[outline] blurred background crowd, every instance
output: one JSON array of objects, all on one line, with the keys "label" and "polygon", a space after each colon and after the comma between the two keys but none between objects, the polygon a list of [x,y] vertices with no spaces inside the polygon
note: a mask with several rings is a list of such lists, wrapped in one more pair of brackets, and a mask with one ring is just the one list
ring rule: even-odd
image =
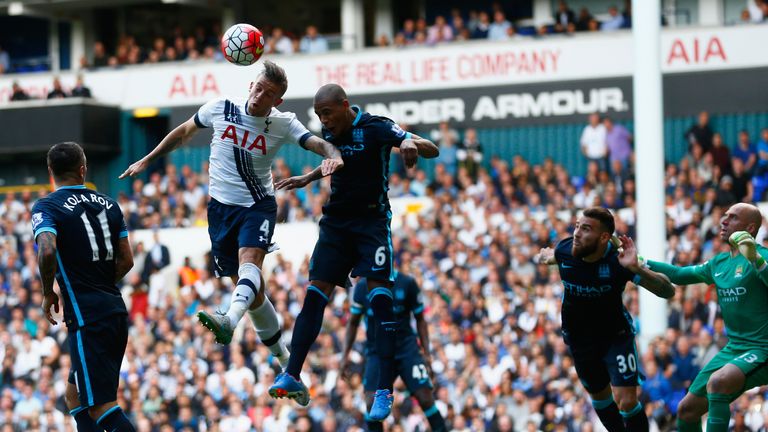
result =
[{"label": "blurred background crowd", "polygon": [[[579,140],[589,167],[585,175],[569,174],[554,158],[535,165],[518,156],[508,161],[485,153],[473,129],[458,131],[445,124],[432,131],[417,131],[438,143],[442,151],[435,167],[406,170],[393,154],[390,197],[421,197],[432,202],[428,211],[405,217],[392,234],[399,271],[415,276],[423,292],[431,343],[436,403],[452,431],[591,431],[597,420],[559,332],[562,288],[556,269],[535,265],[530,258],[540,249],[570,235],[577,209],[597,204],[615,210],[618,232],[635,236],[635,190],[631,131],[609,119],[594,115]],[[341,380],[338,368],[350,303],[347,291],[338,288],[326,311],[323,331],[312,349],[303,379],[311,388],[313,403],[305,410],[289,401],[274,401],[265,393],[278,370],[247,319],[243,321],[231,346],[222,347],[194,320],[195,311],[228,303],[231,281],[212,278],[211,263],[195,267],[189,258],[179,269],[170,265],[169,249],[158,230],[152,243],[133,242],[136,264],[121,287],[130,312],[130,337],[121,372],[120,403],[141,431],[365,431],[362,382],[364,330],[357,339],[350,381]],[[30,219],[31,205],[46,192],[8,193],[0,204],[0,421],[4,431],[75,430],[62,399],[70,362],[64,325],[50,326],[40,312],[42,300]],[[721,137],[711,126],[704,112],[684,137],[690,148],[684,158],[666,169],[668,261],[681,266],[702,262],[727,247],[717,236],[719,217],[731,203],[762,201],[768,181],[768,127],[758,136]],[[675,406],[698,371],[728,341],[712,286],[694,285],[681,288],[669,303],[668,331],[641,348],[644,381],[641,395],[654,430],[668,430],[674,424]],[[148,181],[134,180],[132,193],[117,197],[130,230],[206,226],[207,166],[195,167],[170,165],[150,175]],[[307,281],[308,261],[298,266],[280,258],[268,278],[268,293],[281,317],[287,341],[302,304]],[[279,222],[317,221],[330,190],[327,179],[300,190],[277,193]],[[736,403],[735,430],[764,430],[768,425],[765,388],[744,394]],[[411,432],[429,430],[418,405],[400,384],[388,430]],[[640,329],[637,288],[630,284],[624,294],[625,305]],[[294,174],[279,160],[272,171],[276,180]],[[178,274],[170,286],[158,274]]]}]

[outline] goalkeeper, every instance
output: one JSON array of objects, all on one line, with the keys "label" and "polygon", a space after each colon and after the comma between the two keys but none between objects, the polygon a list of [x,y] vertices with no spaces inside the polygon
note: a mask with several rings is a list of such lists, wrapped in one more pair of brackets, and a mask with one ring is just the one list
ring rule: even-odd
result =
[{"label": "goalkeeper", "polygon": [[651,261],[646,262],[651,270],[667,275],[673,283],[680,284],[706,283],[715,285],[720,307],[729,339],[728,343],[699,373],[678,406],[678,428],[681,432],[694,431],[701,432],[701,416],[708,412],[707,432],[725,432],[729,429],[730,413],[729,405],[745,391],[754,387],[768,384],[768,273],[764,257],[768,256],[768,249],[757,245],[754,238],[762,223],[762,216],[758,208],[750,204],[738,203],[729,208],[722,219],[720,235],[723,240],[728,240],[731,247],[730,252],[722,252],[703,264],[686,267],[678,267],[663,263]]}]

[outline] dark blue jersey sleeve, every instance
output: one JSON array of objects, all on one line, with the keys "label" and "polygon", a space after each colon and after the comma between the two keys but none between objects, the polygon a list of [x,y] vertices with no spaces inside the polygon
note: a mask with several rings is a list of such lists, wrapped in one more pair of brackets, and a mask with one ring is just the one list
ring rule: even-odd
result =
[{"label": "dark blue jersey sleeve", "polygon": [[32,220],[31,218],[32,227],[35,239],[36,239],[38,235],[44,232],[50,232],[56,235],[58,234],[56,222],[52,210],[45,199],[41,199],[35,203],[32,209]]},{"label": "dark blue jersey sleeve", "polygon": [[405,131],[398,125],[391,120],[383,117],[377,117],[378,121],[375,128],[377,141],[382,146],[386,145],[395,147],[399,147],[402,141],[411,137],[411,133]]}]

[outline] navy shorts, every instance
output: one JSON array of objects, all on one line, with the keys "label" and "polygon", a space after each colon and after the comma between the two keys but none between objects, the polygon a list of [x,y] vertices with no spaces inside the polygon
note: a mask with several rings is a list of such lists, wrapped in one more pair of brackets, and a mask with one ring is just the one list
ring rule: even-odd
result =
[{"label": "navy shorts", "polygon": [[216,277],[232,276],[237,275],[239,264],[238,252],[241,247],[252,247],[270,251],[276,218],[277,206],[274,196],[269,196],[248,207],[234,206],[221,203],[211,197],[208,206],[208,230],[212,245],[212,253],[214,260]]},{"label": "navy shorts", "polygon": [[[402,379],[410,393],[414,393],[419,389],[425,388],[432,389],[433,387],[424,358],[417,347],[406,354],[402,353],[398,353],[395,358],[396,366],[396,373]],[[379,356],[375,354],[367,354],[363,383],[365,392],[376,392],[378,383],[380,366],[381,361]]]},{"label": "navy shorts", "polygon": [[117,400],[117,395],[120,369],[127,344],[128,332],[128,316],[120,314],[112,316],[86,325],[68,333],[68,338],[71,360],[71,367],[69,381],[77,386],[78,394],[81,407],[91,407]]},{"label": "navy shorts", "polygon": [[365,277],[371,280],[394,282],[393,255],[390,226],[391,212],[385,215],[353,218],[344,218],[323,216],[319,223],[319,237],[310,260],[309,279],[332,283],[338,286],[345,286],[351,271],[351,277]]},{"label": "navy shorts", "polygon": [[612,338],[583,343],[577,343],[573,341],[567,341],[569,348],[574,360],[574,365],[580,380],[589,393],[597,393],[603,390],[609,383],[614,387],[636,387],[644,380],[640,365],[641,360],[636,349],[634,335],[629,332]]}]

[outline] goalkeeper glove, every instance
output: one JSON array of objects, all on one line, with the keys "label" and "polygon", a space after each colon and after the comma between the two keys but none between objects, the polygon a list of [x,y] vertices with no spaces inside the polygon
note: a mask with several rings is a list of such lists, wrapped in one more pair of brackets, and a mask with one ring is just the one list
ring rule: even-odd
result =
[{"label": "goalkeeper glove", "polygon": [[745,231],[736,231],[729,238],[730,245],[734,248],[757,268],[762,269],[766,263],[765,259],[757,252],[756,243],[752,235]]}]

